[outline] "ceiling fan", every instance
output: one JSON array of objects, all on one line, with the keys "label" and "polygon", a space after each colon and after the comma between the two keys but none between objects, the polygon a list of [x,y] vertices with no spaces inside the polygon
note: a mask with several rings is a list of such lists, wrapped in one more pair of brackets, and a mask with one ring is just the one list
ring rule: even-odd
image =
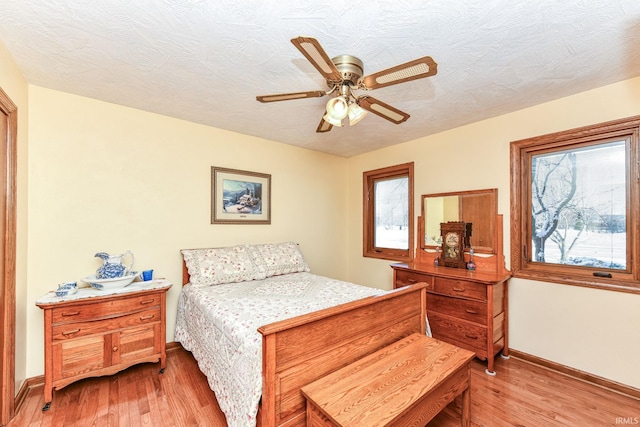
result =
[{"label": "ceiling fan", "polygon": [[326,80],[329,91],[313,91],[256,96],[256,100],[263,103],[326,96],[333,96],[327,103],[326,110],[315,132],[329,132],[333,126],[342,126],[343,120],[348,117],[349,125],[354,125],[366,115],[367,111],[375,114],[396,124],[400,124],[408,119],[410,115],[368,95],[355,96],[354,90],[371,90],[396,84],[432,76],[437,73],[437,64],[431,57],[427,56],[363,77],[363,62],[356,57],[349,55],[341,55],[330,59],[318,41],[310,37],[298,37],[290,40],[320,73]]}]

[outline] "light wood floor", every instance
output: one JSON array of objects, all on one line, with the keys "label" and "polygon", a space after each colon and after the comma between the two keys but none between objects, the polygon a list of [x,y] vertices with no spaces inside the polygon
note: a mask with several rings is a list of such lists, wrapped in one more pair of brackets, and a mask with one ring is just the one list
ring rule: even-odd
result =
[{"label": "light wood floor", "polygon": [[[167,367],[164,374],[159,375],[157,364],[138,365],[113,376],[83,380],[55,392],[51,409],[46,412],[40,411],[43,405],[42,386],[32,387],[14,419],[7,426],[62,426],[66,427],[107,426],[192,426],[225,427],[226,423],[214,395],[190,354],[179,347],[167,352]],[[472,426],[499,427],[525,426],[530,427],[572,426],[581,427],[613,426],[638,424],[640,415],[640,400],[598,387],[512,357],[506,361],[498,357],[496,364],[497,375],[493,378],[484,373],[485,366],[479,361],[472,362]],[[455,401],[430,423],[429,427],[460,426],[459,408]]]}]

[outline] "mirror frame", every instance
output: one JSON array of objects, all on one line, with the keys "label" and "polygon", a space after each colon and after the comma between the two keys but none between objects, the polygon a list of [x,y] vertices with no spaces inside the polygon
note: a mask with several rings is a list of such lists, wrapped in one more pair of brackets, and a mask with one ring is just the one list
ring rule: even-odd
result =
[{"label": "mirror frame", "polygon": [[[435,249],[441,245],[435,244],[426,244],[426,234],[428,229],[427,224],[429,216],[426,207],[427,199],[441,197],[457,197],[464,202],[464,197],[487,197],[486,205],[482,206],[483,217],[486,215],[489,230],[484,234],[491,237],[491,241],[486,243],[480,244],[474,242],[473,235],[478,233],[473,226],[472,230],[471,245],[475,253],[485,253],[494,254],[497,252],[496,231],[495,219],[497,215],[497,188],[491,189],[474,190],[442,193],[426,194],[421,196],[421,223],[419,236],[421,249]],[[463,221],[468,222],[464,218],[460,218],[460,212],[458,212],[458,219],[447,219],[447,221]],[[465,249],[469,249],[469,245],[465,245]],[[458,203],[458,210],[460,210],[460,203]],[[438,231],[439,227],[440,220],[438,221]]]}]

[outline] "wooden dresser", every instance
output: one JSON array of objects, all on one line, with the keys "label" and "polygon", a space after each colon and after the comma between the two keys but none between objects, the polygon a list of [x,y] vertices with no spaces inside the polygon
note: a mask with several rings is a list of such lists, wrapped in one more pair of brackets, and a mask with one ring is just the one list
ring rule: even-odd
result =
[{"label": "wooden dresser", "polygon": [[53,389],[60,389],[80,379],[113,374],[133,365],[145,362],[160,362],[160,373],[164,370],[166,363],[166,293],[171,286],[166,280],[160,279],[147,284],[133,284],[117,293],[102,296],[98,290],[82,289],[76,294],[66,299],[57,298],[47,295],[37,301],[36,305],[44,310],[44,351],[45,361],[44,410],[49,409],[52,399]]},{"label": "wooden dresser", "polygon": [[508,356],[508,282],[510,275],[505,272],[487,272],[445,267],[437,267],[430,263],[413,262],[392,264],[394,275],[394,289],[418,282],[427,282],[426,309],[433,337],[472,351],[482,360],[487,360],[487,374],[494,374],[494,356],[501,351],[504,356]]}]

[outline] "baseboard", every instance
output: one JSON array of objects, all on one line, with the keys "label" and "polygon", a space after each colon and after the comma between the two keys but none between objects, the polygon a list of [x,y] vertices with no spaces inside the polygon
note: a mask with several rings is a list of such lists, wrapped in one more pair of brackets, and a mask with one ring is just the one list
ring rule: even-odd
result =
[{"label": "baseboard", "polygon": [[44,387],[44,375],[40,376],[34,377],[26,379],[22,384],[15,398],[14,404],[15,408],[15,413],[18,413],[28,394],[31,389],[37,387]]},{"label": "baseboard", "polygon": [[183,348],[182,347],[182,345],[178,342],[169,342],[167,343],[166,344],[166,351],[168,352],[174,350]]},{"label": "baseboard", "polygon": [[579,380],[623,394],[636,399],[640,399],[640,389],[635,388],[615,381],[604,378],[573,368],[554,362],[523,352],[509,348],[509,354],[510,356],[563,374]]}]

